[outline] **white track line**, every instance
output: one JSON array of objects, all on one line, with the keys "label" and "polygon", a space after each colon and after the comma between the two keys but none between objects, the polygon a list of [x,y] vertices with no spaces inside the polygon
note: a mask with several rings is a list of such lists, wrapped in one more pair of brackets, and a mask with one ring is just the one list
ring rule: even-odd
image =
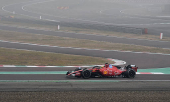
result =
[{"label": "white track line", "polygon": [[[77,48],[79,49],[72,47],[63,47],[57,46],[43,45],[28,43],[23,43],[17,42],[13,42],[1,40],[0,41],[1,42],[13,43],[26,45],[39,46],[43,46],[50,47],[59,48],[68,49],[66,48],[80,50],[80,49],[89,50],[95,50],[108,52],[108,51],[112,52],[116,52],[129,53],[145,54],[156,55],[162,55],[169,56],[170,54],[157,53],[143,52],[139,52],[127,51],[113,50],[107,50],[95,49],[81,48]],[[27,50],[28,49],[21,49],[23,50]],[[28,50],[30,51],[35,51],[33,50]],[[2,47],[0,48],[4,48],[6,47]],[[45,51],[41,51],[39,52],[43,52]],[[12,48],[15,49],[17,48]]]},{"label": "white track line", "polygon": [[8,12],[13,14],[13,11],[9,11],[4,9],[8,6],[19,4],[23,3],[27,3],[32,2],[37,0],[31,0],[33,1],[29,1],[18,3],[16,3],[5,5],[1,8],[3,11]]},{"label": "white track line", "polygon": [[[146,41],[154,41],[162,43],[160,42],[164,43],[165,42],[170,42],[170,41],[166,41],[152,40],[144,39],[130,38],[123,37],[113,36],[107,36],[103,35],[91,34],[79,33],[75,33],[74,34],[77,34],[81,35],[79,34],[86,35],[91,35],[96,36],[107,37],[111,38],[110,37],[114,38],[118,38],[122,39],[120,38],[127,39],[138,40],[143,41],[141,40]],[[29,28],[19,27],[13,26],[9,26],[10,27],[22,28],[27,29],[39,30],[44,31],[52,31],[54,30],[45,30],[41,29]],[[55,32],[63,32],[69,34],[73,34],[70,32],[58,31],[53,31]],[[9,27],[7,26],[9,25],[4,25],[0,24],[2,26],[6,26]],[[163,48],[166,49],[170,49],[168,48]],[[36,35],[40,35],[42,34],[38,34]],[[132,44],[130,45],[134,45],[136,44]],[[0,29],[0,30],[4,30],[2,29]],[[66,38],[67,38],[67,37],[66,36]],[[69,37],[68,36],[68,38],[69,38]],[[104,42],[105,42],[105,41],[104,40]]]},{"label": "white track line", "polygon": [[[103,24],[108,25],[153,25],[151,24],[120,24],[108,23],[96,21],[86,20],[84,19],[70,18],[62,16],[56,16],[42,13],[36,12],[34,12],[27,10],[24,9],[26,6],[35,4],[49,2],[54,1],[56,0],[49,0],[47,1],[42,1],[34,3],[28,4],[22,6],[22,10],[27,11],[25,12],[37,13],[35,14],[45,15],[53,17],[63,18],[68,19],[76,20],[88,22],[95,23]],[[17,3],[8,5],[2,7],[2,11],[3,10],[7,12],[13,13],[13,11],[8,11],[4,9],[6,7],[12,5],[19,4],[21,3]],[[21,14],[19,15],[22,15],[34,18],[39,19],[39,17],[35,17],[27,15]],[[49,19],[43,19],[45,20],[57,22],[61,22],[59,21]],[[158,23],[152,23],[155,24],[160,24]],[[26,2],[21,2],[24,3]],[[165,23],[160,23],[163,24]]]},{"label": "white track line", "polygon": [[[15,4],[10,4],[10,5],[7,5],[2,7],[2,10],[6,11],[7,12],[13,13],[13,11],[7,11],[7,10],[3,9],[8,6],[10,6],[10,5],[14,5],[19,3],[15,3]],[[145,40],[145,41],[158,41],[158,42],[168,42],[168,41],[158,41],[158,40],[145,40],[145,39],[136,39],[136,40]],[[108,36],[108,37],[115,37],[115,38],[125,38],[126,37]],[[42,4],[43,2],[50,2],[50,1],[54,1],[54,0],[50,0],[50,1],[43,1]],[[85,34],[85,35],[94,35],[94,34]],[[126,39],[135,39],[135,38],[126,38]],[[50,19],[44,19],[44,20],[47,20],[50,21]],[[62,32],[62,31],[56,31],[56,32]],[[96,36],[102,36],[102,35],[96,35]],[[77,34],[82,34],[82,33],[77,33]],[[24,6],[22,8],[24,10]],[[51,20],[51,21],[55,21],[55,20]],[[165,23],[161,23],[161,24],[165,24]],[[38,2],[38,3],[41,3],[41,2]],[[27,4],[27,5],[30,5],[30,4]],[[30,2],[32,2],[31,0]],[[25,2],[22,2],[25,3]],[[36,17],[36,18],[38,18]],[[28,2],[29,3],[29,2]],[[33,4],[34,4],[34,3]],[[36,3],[35,4],[36,4]],[[25,6],[26,6],[26,5]],[[28,16],[28,15],[27,15]],[[57,22],[57,21],[56,22]],[[59,21],[58,21],[59,22]],[[155,24],[156,24],[156,23]]]},{"label": "white track line", "polygon": [[[22,10],[27,12],[34,13],[42,15],[45,15],[53,17],[62,18],[74,20],[84,21],[87,22],[100,23],[107,24],[105,22],[101,22],[88,20],[82,19],[73,18],[61,16],[56,16],[48,14],[46,14],[38,12],[33,12],[25,9],[25,7],[31,5],[40,3],[44,3],[44,1],[42,2],[38,2],[30,4],[27,4],[22,6]],[[49,1],[45,1],[48,2],[54,1],[56,0],[51,0]],[[48,20],[50,20],[49,18]],[[52,19],[52,21],[53,21],[53,20]],[[54,19],[54,21],[55,21],[55,20]],[[110,22],[110,24],[111,24],[111,23]]]},{"label": "white track line", "polygon": [[[60,16],[56,16],[47,14],[43,14],[38,12],[32,12],[28,10],[25,10],[24,7],[26,7],[26,6],[35,4],[49,2],[53,1],[55,0],[51,0],[49,1],[45,1],[31,4],[29,4],[22,6],[22,9],[25,11],[38,14],[47,15],[53,17],[57,17],[62,18],[71,19],[83,21],[92,22],[96,23],[109,24],[113,24],[115,23],[108,23],[96,21],[87,20],[83,19],[71,18]],[[151,23],[153,24],[114,24],[116,25],[151,25],[164,24],[170,24],[168,23]],[[166,21],[168,21],[167,19]],[[120,10],[120,12],[121,12],[121,11]],[[150,17],[151,17],[151,16],[150,15]],[[54,19],[54,21],[55,21],[55,20]]]}]

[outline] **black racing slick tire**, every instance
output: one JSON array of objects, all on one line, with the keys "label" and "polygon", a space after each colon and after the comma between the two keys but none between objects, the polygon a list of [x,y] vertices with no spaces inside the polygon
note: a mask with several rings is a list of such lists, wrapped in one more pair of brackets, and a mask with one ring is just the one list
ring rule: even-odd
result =
[{"label": "black racing slick tire", "polygon": [[136,73],[133,69],[129,69],[127,72],[127,77],[130,78],[134,78],[136,74]]},{"label": "black racing slick tire", "polygon": [[91,77],[91,72],[88,70],[83,70],[82,73],[82,77],[85,79],[87,79]]}]

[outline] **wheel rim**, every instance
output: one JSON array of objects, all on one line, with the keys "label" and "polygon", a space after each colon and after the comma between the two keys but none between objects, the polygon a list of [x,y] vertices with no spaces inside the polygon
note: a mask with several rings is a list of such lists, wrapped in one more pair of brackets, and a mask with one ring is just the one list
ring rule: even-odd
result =
[{"label": "wheel rim", "polygon": [[90,77],[90,71],[87,70],[83,72],[83,76],[86,78]]},{"label": "wheel rim", "polygon": [[133,70],[130,70],[129,73],[129,77],[135,77],[135,73],[136,74]]}]

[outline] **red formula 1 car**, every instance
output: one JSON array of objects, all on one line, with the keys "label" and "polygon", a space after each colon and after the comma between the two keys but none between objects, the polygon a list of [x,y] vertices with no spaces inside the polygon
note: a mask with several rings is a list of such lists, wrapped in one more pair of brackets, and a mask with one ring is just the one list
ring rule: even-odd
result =
[{"label": "red formula 1 car", "polygon": [[87,79],[91,77],[116,77],[120,76],[124,78],[134,78],[136,74],[138,67],[137,67],[134,65],[129,65],[124,67],[116,66],[109,65],[107,62],[104,67],[94,66],[93,68],[89,69],[86,68],[82,69],[81,68],[77,68],[73,71],[69,71],[66,73],[67,77],[75,77],[79,78],[84,77],[82,78]]}]

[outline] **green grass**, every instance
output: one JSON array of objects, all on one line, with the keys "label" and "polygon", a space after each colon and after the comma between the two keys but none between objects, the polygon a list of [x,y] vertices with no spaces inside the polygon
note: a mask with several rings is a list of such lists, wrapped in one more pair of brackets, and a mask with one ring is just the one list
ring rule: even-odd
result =
[{"label": "green grass", "polygon": [[47,66],[45,65],[53,66],[57,66],[74,65],[87,65],[104,64],[106,62],[111,63],[115,63],[112,61],[110,61],[104,58],[96,57],[83,56],[77,55],[62,54],[56,53],[48,53],[42,52],[30,51],[18,50],[12,49],[0,48],[0,65],[36,65],[43,66],[41,65]]}]

